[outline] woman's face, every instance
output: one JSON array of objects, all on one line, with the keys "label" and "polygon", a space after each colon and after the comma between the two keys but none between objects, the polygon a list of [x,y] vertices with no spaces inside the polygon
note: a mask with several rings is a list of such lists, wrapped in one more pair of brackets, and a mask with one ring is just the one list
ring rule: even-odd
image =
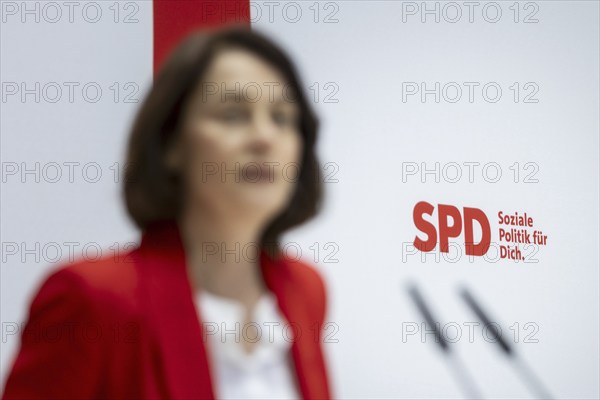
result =
[{"label": "woman's face", "polygon": [[294,191],[299,171],[303,143],[299,128],[300,108],[295,102],[292,90],[277,69],[249,51],[241,49],[227,49],[215,56],[200,84],[191,97],[184,112],[180,139],[168,156],[168,162],[179,168],[183,168],[188,206],[190,201],[212,211],[223,212],[233,215],[247,215],[265,220],[274,217],[286,207]]}]

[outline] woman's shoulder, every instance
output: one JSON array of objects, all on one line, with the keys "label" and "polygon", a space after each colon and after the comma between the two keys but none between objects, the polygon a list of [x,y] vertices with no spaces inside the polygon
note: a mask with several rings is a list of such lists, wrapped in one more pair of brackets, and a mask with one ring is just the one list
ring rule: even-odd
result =
[{"label": "woman's shoulder", "polygon": [[[4,394],[6,398],[64,398],[66,389],[72,398],[91,398],[99,396],[97,390],[107,376],[103,371],[113,362],[119,362],[133,354],[131,347],[142,343],[144,320],[135,299],[135,269],[132,264],[110,257],[93,260],[82,260],[58,264],[47,271],[37,289],[29,306],[27,321],[22,332],[20,348],[7,381]],[[27,382],[37,382],[33,386]]]},{"label": "woman's shoulder", "polygon": [[139,279],[132,252],[120,257],[106,256],[95,259],[82,259],[60,264],[47,271],[40,284],[32,304],[32,308],[37,308],[38,304],[61,304],[65,307],[86,307],[88,312],[92,313],[97,312],[117,318],[120,311],[124,311],[128,314],[135,311],[138,302],[136,294]]},{"label": "woman's shoulder", "polygon": [[282,256],[280,259],[290,273],[294,280],[298,281],[311,290],[325,290],[324,280],[322,274],[318,269],[315,264],[305,259],[298,258],[294,258],[287,256]]}]

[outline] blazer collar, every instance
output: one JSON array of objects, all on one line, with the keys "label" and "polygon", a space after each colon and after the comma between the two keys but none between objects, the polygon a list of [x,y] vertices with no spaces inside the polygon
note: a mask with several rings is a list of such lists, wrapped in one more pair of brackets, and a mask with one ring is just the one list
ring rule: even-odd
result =
[{"label": "blazer collar", "polygon": [[[178,225],[175,221],[166,220],[151,225],[143,234],[139,250],[142,258],[140,277],[145,305],[154,329],[159,342],[163,372],[168,397],[184,399],[215,398],[214,385],[203,338],[202,317],[195,305],[194,294],[187,271],[185,253]],[[281,312],[292,326],[299,324],[305,335],[309,334],[311,322],[305,306],[305,300],[298,295],[298,288],[294,288],[287,263],[280,259],[274,259],[262,250],[260,257],[260,266],[265,284],[276,297]],[[303,398],[312,398],[310,380],[319,379],[311,369],[315,351],[311,346],[312,341],[294,340],[291,347],[292,358],[298,380],[298,389]]]}]

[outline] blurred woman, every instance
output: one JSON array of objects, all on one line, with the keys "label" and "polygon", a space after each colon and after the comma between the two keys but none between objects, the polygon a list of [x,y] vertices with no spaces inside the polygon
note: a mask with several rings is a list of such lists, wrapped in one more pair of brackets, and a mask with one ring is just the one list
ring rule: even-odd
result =
[{"label": "blurred woman", "polygon": [[330,398],[328,375],[321,344],[327,294],[321,276],[310,264],[289,258],[281,252],[280,235],[316,215],[321,201],[321,177],[315,151],[318,122],[304,94],[295,69],[287,55],[267,38],[248,29],[235,27],[190,35],[173,53],[159,72],[134,122],[129,142],[124,195],[128,213],[142,232],[141,245],[124,255],[68,264],[49,274],[33,300],[21,341],[21,347],[5,386],[4,398],[318,398]]}]

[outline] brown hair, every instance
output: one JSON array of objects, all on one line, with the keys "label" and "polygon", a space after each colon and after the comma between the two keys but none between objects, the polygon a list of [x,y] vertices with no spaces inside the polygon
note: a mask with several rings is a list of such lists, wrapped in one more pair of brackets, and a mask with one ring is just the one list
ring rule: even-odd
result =
[{"label": "brown hair", "polygon": [[165,150],[178,138],[181,115],[185,106],[204,74],[209,64],[220,51],[229,48],[241,48],[252,52],[278,69],[294,92],[294,99],[300,107],[300,129],[303,140],[303,150],[299,175],[296,181],[297,188],[287,208],[271,222],[262,234],[261,247],[275,254],[280,254],[279,238],[283,232],[314,217],[319,212],[322,195],[321,173],[315,151],[318,127],[318,120],[304,94],[295,67],[285,52],[266,37],[245,27],[235,25],[189,35],[170,55],[156,76],[152,86],[136,116],[129,139],[124,182],[124,198],[129,215],[140,229],[144,230],[155,222],[176,219],[181,209],[183,190],[181,182],[164,164]]}]

